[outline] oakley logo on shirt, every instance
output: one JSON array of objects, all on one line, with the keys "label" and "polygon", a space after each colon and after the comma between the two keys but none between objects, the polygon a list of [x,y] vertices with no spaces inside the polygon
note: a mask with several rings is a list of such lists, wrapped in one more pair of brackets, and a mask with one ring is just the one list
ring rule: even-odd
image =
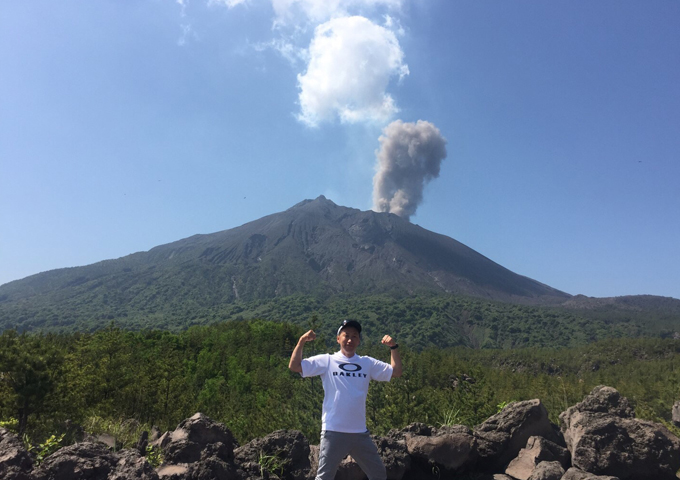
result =
[{"label": "oakley logo on shirt", "polygon": [[362,368],[360,365],[351,363],[341,363],[337,366],[344,371],[349,372],[356,372],[361,370]]},{"label": "oakley logo on shirt", "polygon": [[347,363],[339,363],[338,366],[343,372],[338,372],[336,371],[332,372],[334,377],[335,376],[358,377],[362,378],[366,378],[368,374],[356,373],[363,369],[359,364]]}]

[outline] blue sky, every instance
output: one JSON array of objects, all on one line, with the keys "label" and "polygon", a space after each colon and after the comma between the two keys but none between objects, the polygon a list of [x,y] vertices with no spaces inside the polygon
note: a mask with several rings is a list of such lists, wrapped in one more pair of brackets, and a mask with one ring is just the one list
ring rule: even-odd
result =
[{"label": "blue sky", "polygon": [[460,241],[507,268],[567,292],[597,297],[642,294],[680,297],[680,2],[676,0],[529,1],[443,0],[106,0],[97,1],[7,0],[0,7],[0,284],[50,269],[83,265],[140,251],[196,234],[226,230],[322,194],[341,205],[370,210],[380,135],[390,122],[431,122],[447,140],[447,158],[442,161],[439,176],[425,185],[422,201],[410,221]]}]

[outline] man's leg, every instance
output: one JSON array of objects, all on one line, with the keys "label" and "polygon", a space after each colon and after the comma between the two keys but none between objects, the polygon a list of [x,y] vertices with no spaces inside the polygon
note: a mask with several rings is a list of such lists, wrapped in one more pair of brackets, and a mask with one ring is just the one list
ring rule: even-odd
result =
[{"label": "man's leg", "polygon": [[367,476],[369,480],[386,480],[386,469],[379,454],[376,446],[373,442],[368,432],[360,434],[354,434],[355,440],[349,453],[361,468]]},{"label": "man's leg", "polygon": [[352,446],[352,434],[330,431],[322,431],[321,438],[319,456],[319,464],[316,477],[316,480],[334,480],[338,468],[341,462],[347,455]]}]

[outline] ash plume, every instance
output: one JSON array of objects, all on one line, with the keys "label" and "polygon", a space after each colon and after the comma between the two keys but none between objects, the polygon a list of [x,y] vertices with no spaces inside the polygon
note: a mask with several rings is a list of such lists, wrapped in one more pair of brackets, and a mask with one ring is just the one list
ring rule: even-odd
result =
[{"label": "ash plume", "polygon": [[376,151],[377,163],[377,171],[373,180],[373,210],[381,212],[390,212],[409,220],[422,200],[424,185],[439,175],[441,162],[446,156],[446,140],[432,123],[420,120],[415,123],[407,123],[397,120],[388,125],[379,138],[380,149]]}]

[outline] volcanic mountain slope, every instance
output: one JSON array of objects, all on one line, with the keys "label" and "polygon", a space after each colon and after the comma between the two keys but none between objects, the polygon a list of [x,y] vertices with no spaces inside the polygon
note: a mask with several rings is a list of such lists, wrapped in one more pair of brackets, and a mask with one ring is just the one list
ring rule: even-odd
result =
[{"label": "volcanic mountain slope", "polygon": [[[322,294],[384,292],[413,293],[427,291],[445,292],[514,302],[547,303],[563,302],[571,296],[531,279],[515,274],[453,239],[431,232],[391,214],[357,210],[340,206],[322,196],[314,200],[306,200],[283,212],[267,216],[239,227],[208,235],[197,235],[143,252],[83,267],[56,270],[32,276],[0,287],[0,301],[14,301],[40,295],[64,298],[105,286],[113,293],[129,296],[130,301],[143,291],[145,287],[166,280],[168,275],[179,276],[182,288],[188,290],[209,289],[203,296],[209,302],[229,302],[239,299],[268,298],[296,293]],[[158,295],[171,295],[177,293],[161,289]]]}]

